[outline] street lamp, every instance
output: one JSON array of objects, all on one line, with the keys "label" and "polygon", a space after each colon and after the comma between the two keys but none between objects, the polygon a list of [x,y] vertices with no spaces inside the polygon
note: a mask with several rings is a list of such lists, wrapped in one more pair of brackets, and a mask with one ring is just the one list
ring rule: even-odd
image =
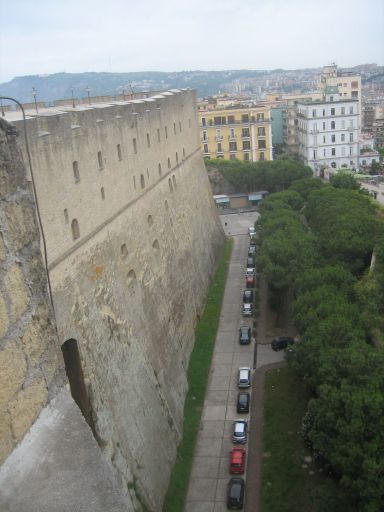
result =
[{"label": "street lamp", "polygon": [[72,102],[72,107],[74,108],[76,107],[74,97],[74,88],[72,87],[70,88],[71,92]]},{"label": "street lamp", "polygon": [[37,114],[38,112],[38,108],[36,99],[37,93],[37,91],[34,86],[32,89],[32,94],[34,98],[35,108]]},{"label": "street lamp", "polygon": [[88,97],[88,101],[89,105],[91,105],[90,96],[90,90],[91,90],[88,85],[86,88],[86,90]]},{"label": "street lamp", "polygon": [[2,118],[3,117],[5,117],[5,113],[2,98],[0,101],[1,109]]}]

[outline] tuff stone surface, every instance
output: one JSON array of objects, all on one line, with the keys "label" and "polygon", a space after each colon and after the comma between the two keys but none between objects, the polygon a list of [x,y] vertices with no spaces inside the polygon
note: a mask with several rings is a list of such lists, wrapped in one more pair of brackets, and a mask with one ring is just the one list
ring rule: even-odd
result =
[{"label": "tuff stone surface", "polygon": [[10,299],[12,320],[15,321],[21,317],[28,307],[28,294],[22,271],[18,264],[14,264],[8,269],[4,278],[4,283]]},{"label": "tuff stone surface", "polygon": [[9,401],[13,399],[14,395],[20,390],[27,374],[27,367],[25,357],[23,353],[15,342],[10,342],[4,349],[0,350],[0,410],[4,410]]}]

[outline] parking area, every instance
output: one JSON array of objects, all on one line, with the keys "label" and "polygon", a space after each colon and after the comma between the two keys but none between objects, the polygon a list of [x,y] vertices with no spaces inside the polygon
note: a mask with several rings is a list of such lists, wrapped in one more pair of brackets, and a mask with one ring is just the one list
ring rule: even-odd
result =
[{"label": "parking area", "polygon": [[[248,212],[246,213],[220,216],[226,234],[234,237],[234,244],[214,351],[207,390],[186,501],[185,512],[217,512],[226,511],[226,492],[228,481],[232,476],[229,471],[230,451],[233,447],[232,440],[233,421],[237,418],[249,419],[249,414],[237,413],[236,406],[238,391],[237,380],[239,367],[253,367],[255,359],[255,345],[254,340],[248,345],[239,345],[239,327],[245,325],[252,327],[252,318],[242,318],[242,293],[245,288],[245,273],[249,242],[248,227],[257,220],[258,212]],[[269,345],[258,346],[256,361],[257,367],[283,360],[282,352],[273,352]],[[247,450],[247,444],[241,445]],[[248,433],[252,437],[252,430]],[[246,474],[242,476],[246,481]]]}]

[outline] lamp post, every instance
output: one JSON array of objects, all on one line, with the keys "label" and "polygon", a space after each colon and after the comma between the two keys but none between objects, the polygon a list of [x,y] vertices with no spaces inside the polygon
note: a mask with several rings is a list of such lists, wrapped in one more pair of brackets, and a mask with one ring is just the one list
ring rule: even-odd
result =
[{"label": "lamp post", "polygon": [[2,98],[0,101],[1,109],[2,118],[3,117],[5,117],[5,113]]},{"label": "lamp post", "polygon": [[70,90],[71,90],[72,103],[72,107],[74,108],[76,107],[74,97],[74,89],[72,86]]},{"label": "lamp post", "polygon": [[34,98],[35,108],[37,114],[38,112],[38,108],[36,99],[37,93],[37,91],[34,86],[32,89],[32,94]]},{"label": "lamp post", "polygon": [[86,90],[88,97],[88,101],[89,105],[91,105],[90,96],[90,89],[88,85],[86,88]]}]

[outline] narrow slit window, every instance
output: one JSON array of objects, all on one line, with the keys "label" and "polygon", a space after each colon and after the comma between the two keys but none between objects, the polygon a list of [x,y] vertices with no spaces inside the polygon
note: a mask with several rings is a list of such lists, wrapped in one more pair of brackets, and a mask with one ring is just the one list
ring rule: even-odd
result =
[{"label": "narrow slit window", "polygon": [[76,161],[74,161],[73,164],[73,171],[75,183],[76,183],[80,182],[80,178],[78,162]]},{"label": "narrow slit window", "polygon": [[98,151],[98,162],[99,170],[102,170],[103,168],[103,163],[102,152],[100,151]]},{"label": "narrow slit window", "polygon": [[117,150],[118,160],[121,161],[122,159],[121,145],[119,144],[117,144]]},{"label": "narrow slit window", "polygon": [[73,219],[71,224],[71,228],[73,240],[80,238],[80,235],[79,224],[77,220],[78,219]]}]

